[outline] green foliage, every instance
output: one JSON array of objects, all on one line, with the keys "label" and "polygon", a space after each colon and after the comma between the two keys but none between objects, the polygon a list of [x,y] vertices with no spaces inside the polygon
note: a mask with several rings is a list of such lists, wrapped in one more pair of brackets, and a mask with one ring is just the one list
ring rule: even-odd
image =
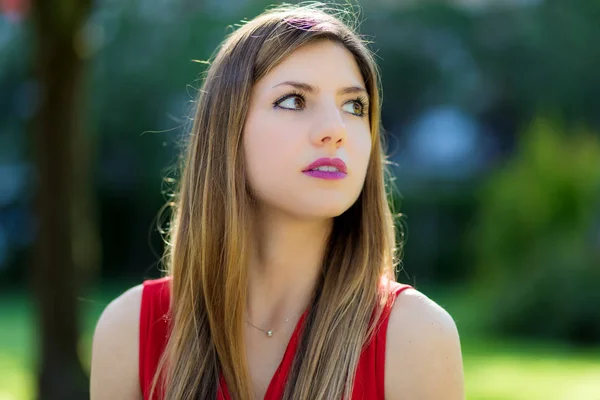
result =
[{"label": "green foliage", "polygon": [[484,288],[492,301],[491,311],[494,328],[504,331],[563,338],[579,342],[600,342],[600,269],[600,140],[598,136],[582,128],[570,129],[550,118],[543,117],[536,119],[520,139],[519,147],[514,157],[490,178],[481,194],[481,207],[471,241],[477,253],[477,269],[480,287]]}]

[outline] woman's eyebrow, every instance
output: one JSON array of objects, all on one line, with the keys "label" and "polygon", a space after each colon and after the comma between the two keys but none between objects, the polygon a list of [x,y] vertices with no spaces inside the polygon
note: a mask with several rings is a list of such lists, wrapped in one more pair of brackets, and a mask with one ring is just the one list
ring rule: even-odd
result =
[{"label": "woman's eyebrow", "polygon": [[[275,88],[279,86],[286,85],[291,86],[297,89],[305,91],[309,93],[313,93],[318,92],[318,89],[311,85],[306,83],[294,81],[284,81],[272,87]],[[339,89],[337,93],[340,95],[350,94],[363,92],[367,93],[366,89],[360,86],[350,86]]]}]

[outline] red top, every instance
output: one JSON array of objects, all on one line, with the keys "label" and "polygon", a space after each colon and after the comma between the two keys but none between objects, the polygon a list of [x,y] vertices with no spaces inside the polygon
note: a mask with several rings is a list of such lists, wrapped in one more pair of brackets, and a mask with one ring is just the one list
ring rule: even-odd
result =
[{"label": "red top", "polygon": [[[143,400],[160,400],[160,396],[156,395],[151,399],[149,393],[153,377],[168,337],[168,322],[170,277],[153,280],[148,280],[143,283],[143,289],[140,318],[139,355],[139,375]],[[385,308],[374,340],[370,341],[361,354],[357,368],[352,399],[384,399],[384,370],[387,326],[392,305],[398,294],[411,286],[391,282],[390,288],[392,299]],[[265,400],[280,400],[283,394],[287,375],[291,367],[298,344],[300,328],[306,316],[306,312],[301,317],[297,324],[285,351],[283,358],[272,379],[266,392]],[[217,400],[230,400],[229,394],[225,380],[221,377]]]}]

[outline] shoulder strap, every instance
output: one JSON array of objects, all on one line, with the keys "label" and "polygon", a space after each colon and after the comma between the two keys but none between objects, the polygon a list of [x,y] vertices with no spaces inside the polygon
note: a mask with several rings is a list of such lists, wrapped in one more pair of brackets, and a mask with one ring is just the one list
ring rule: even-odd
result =
[{"label": "shoulder strap", "polygon": [[[140,315],[139,348],[139,374],[140,386],[144,400],[150,400],[149,393],[154,376],[157,369],[160,358],[163,352],[168,338],[170,298],[170,287],[171,277],[167,277],[159,279],[144,281],[143,288]],[[161,397],[154,396],[153,400]]]},{"label": "shoulder strap", "polygon": [[405,290],[412,288],[410,285],[401,284],[396,282],[390,282],[389,291],[390,289],[390,300],[386,305],[383,311],[380,322],[380,326],[376,334],[376,338],[375,342],[376,350],[375,373],[377,381],[377,391],[380,395],[380,399],[384,399],[384,388],[386,345],[387,331],[391,310],[398,296]]}]

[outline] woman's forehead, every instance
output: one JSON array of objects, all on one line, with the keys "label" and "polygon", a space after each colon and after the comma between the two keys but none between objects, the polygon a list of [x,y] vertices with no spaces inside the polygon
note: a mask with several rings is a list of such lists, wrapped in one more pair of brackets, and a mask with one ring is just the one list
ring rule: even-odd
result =
[{"label": "woman's forehead", "polygon": [[330,41],[320,41],[304,45],[294,51],[255,84],[259,91],[270,91],[286,82],[295,82],[302,83],[317,91],[325,91],[338,92],[341,88],[358,87],[364,88],[365,84],[354,56],[343,45]]}]

